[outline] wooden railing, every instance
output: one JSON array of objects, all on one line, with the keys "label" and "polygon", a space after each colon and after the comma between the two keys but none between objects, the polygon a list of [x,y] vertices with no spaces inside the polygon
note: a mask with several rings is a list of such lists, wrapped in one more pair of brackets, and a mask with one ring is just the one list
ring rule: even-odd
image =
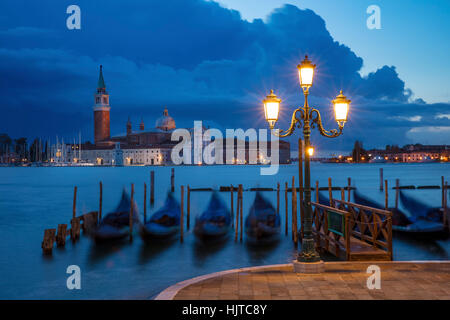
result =
[{"label": "wooden railing", "polygon": [[[366,252],[359,246],[355,246],[352,250],[352,238],[364,243],[366,248],[370,249],[371,245],[372,250],[382,254],[385,258],[392,260],[393,255],[392,244],[392,213],[388,211],[378,209],[360,205],[354,203],[333,199],[332,206],[328,206],[317,203],[312,203],[313,209],[313,233],[316,243],[318,249],[324,249],[338,257],[344,257],[348,260],[352,260],[352,255],[363,254],[371,255],[370,250]],[[384,255],[380,250],[386,251]],[[357,253],[355,247],[359,247]]]},{"label": "wooden railing", "polygon": [[382,249],[388,252],[392,261],[393,256],[392,235],[392,213],[389,211],[365,206],[354,203],[336,199],[333,199],[333,203],[334,207],[349,213],[349,221],[348,229],[351,236],[366,242],[371,243],[373,247]]},{"label": "wooden railing", "polygon": [[[317,249],[322,250],[324,249],[338,257],[344,255],[348,256],[351,250],[350,245],[349,228],[347,227],[350,214],[346,211],[335,208],[317,203],[312,203],[313,209],[313,233]],[[334,215],[340,218],[343,223],[341,224],[341,228],[336,228],[335,224],[331,229],[329,225],[330,215]]]}]

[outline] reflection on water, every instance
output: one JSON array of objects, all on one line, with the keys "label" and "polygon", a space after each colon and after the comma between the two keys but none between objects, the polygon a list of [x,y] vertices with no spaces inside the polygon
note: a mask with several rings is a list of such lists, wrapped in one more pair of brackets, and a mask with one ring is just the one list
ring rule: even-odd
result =
[{"label": "reflection on water", "polygon": [[[297,249],[292,242],[291,235],[281,234],[279,241],[268,245],[253,246],[244,235],[243,243],[234,241],[234,230],[230,230],[228,237],[215,241],[200,242],[191,230],[185,230],[183,244],[177,236],[170,240],[143,242],[137,234],[132,243],[126,239],[120,243],[98,245],[83,235],[74,245],[68,240],[65,248],[55,248],[52,256],[43,256],[40,246],[44,228],[56,228],[59,223],[68,223],[72,215],[73,186],[78,185],[77,215],[84,213],[81,208],[89,211],[98,209],[98,182],[103,181],[103,213],[114,210],[120,198],[123,185],[135,184],[135,200],[143,213],[143,184],[148,182],[150,170],[155,170],[155,206],[147,211],[147,218],[163,205],[170,182],[170,167],[148,168],[144,167],[101,168],[0,168],[0,274],[9,276],[0,277],[0,299],[105,299],[150,298],[174,283],[213,272],[256,265],[290,263],[297,255]],[[243,184],[245,188],[257,186],[274,187],[278,181],[282,185],[297,175],[297,165],[289,166],[281,166],[279,174],[272,176],[260,176],[258,166],[232,166],[188,167],[176,168],[176,195],[179,201],[179,185],[188,185],[192,188]],[[347,185],[347,177],[352,177],[352,181],[362,193],[380,203],[384,203],[384,193],[379,193],[379,165],[339,165],[312,163],[312,181],[318,180],[321,186],[327,186],[329,176],[333,178],[333,185],[342,186]],[[450,166],[445,164],[409,165],[383,164],[385,178],[391,187],[399,177],[402,185],[440,185],[440,176],[449,172]],[[449,260],[450,240],[425,242],[394,235],[394,260]],[[191,226],[199,214],[205,210],[210,196],[210,192],[191,192]],[[68,290],[66,286],[66,268],[73,264],[80,266],[82,273],[82,291]],[[440,204],[441,190],[404,190],[409,194],[419,198],[434,208]],[[249,211],[255,193],[245,191],[243,203],[244,220]],[[281,223],[284,231],[285,200],[282,192],[280,201]],[[264,192],[264,197],[276,205],[276,192]],[[226,205],[230,208],[230,192],[221,192],[220,196]],[[323,260],[337,260],[332,255],[322,254]],[[390,206],[394,205],[395,198],[393,191],[389,198]],[[335,191],[333,195],[340,199],[340,191]]]}]

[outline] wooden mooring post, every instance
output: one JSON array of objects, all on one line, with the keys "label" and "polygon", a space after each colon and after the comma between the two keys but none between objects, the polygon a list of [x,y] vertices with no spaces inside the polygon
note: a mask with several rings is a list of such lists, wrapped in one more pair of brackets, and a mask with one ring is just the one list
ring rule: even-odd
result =
[{"label": "wooden mooring post", "polygon": [[441,197],[441,202],[442,208],[445,208],[445,203],[446,193],[445,189],[444,176],[441,176],[441,192],[442,190]]},{"label": "wooden mooring post", "polygon": [[332,180],[330,176],[328,179],[328,184],[329,198],[331,208],[333,206],[333,202],[332,187]]},{"label": "wooden mooring post", "polygon": [[80,223],[80,218],[75,217],[71,219],[71,227],[70,231],[71,231],[70,235],[73,242],[74,242],[79,239],[80,235],[81,224]]},{"label": "wooden mooring post", "polygon": [[297,210],[297,190],[295,184],[295,176],[293,176],[292,179],[292,226],[293,240],[296,245],[298,242],[298,235]]},{"label": "wooden mooring post", "polygon": [[346,201],[350,202],[351,198],[351,179],[352,178],[348,177],[348,200]]},{"label": "wooden mooring post", "polygon": [[399,179],[396,179],[396,186],[395,201],[395,209],[398,209],[399,192]]},{"label": "wooden mooring post", "polygon": [[450,231],[449,214],[447,207],[448,207],[447,202],[447,198],[448,182],[446,181],[443,190],[444,188],[444,207],[443,205],[444,212],[441,214],[443,214],[442,221],[445,227],[446,226],[447,226],[449,231]]},{"label": "wooden mooring post", "polygon": [[385,209],[388,210],[389,203],[388,200],[388,180],[385,180]]},{"label": "wooden mooring post", "polygon": [[288,184],[289,183],[285,182],[285,234],[287,237],[288,233]]},{"label": "wooden mooring post", "polygon": [[174,192],[175,188],[175,173],[174,168],[171,168],[171,192]]},{"label": "wooden mooring post", "polygon": [[243,185],[241,184],[239,185],[240,199],[240,242],[244,241],[243,240]]},{"label": "wooden mooring post", "polygon": [[383,191],[383,168],[380,168],[380,191]]},{"label": "wooden mooring post", "polygon": [[53,246],[55,241],[55,236],[56,230],[54,229],[46,229],[44,232],[44,236],[43,241],[41,245],[42,249],[43,249],[43,253],[47,255],[51,255],[52,253]]},{"label": "wooden mooring post", "polygon": [[230,205],[230,209],[232,217],[232,228],[234,228],[234,221],[233,217],[234,211],[234,198],[233,189],[233,185],[231,185],[230,190],[230,199],[231,197],[230,201],[231,201]]},{"label": "wooden mooring post", "polygon": [[155,177],[154,172],[152,169],[150,176],[150,205],[152,209],[154,205],[154,185]]},{"label": "wooden mooring post", "polygon": [[65,245],[67,234],[67,224],[59,224],[58,226],[56,238],[56,242],[58,247],[64,247]]},{"label": "wooden mooring post", "polygon": [[77,186],[75,186],[74,189],[73,204],[73,218],[77,217],[76,216],[76,206],[77,190]]},{"label": "wooden mooring post", "polygon": [[183,242],[183,238],[184,220],[184,186],[182,186],[180,187],[181,193],[181,202],[180,219],[180,242]]},{"label": "wooden mooring post", "polygon": [[99,186],[99,205],[98,220],[101,221],[102,217],[102,181],[100,181]]},{"label": "wooden mooring post", "polygon": [[133,213],[134,195],[134,184],[131,184],[131,201],[129,219],[129,239],[131,243],[133,239]]},{"label": "wooden mooring post", "polygon": [[190,228],[190,188],[188,184],[187,189],[187,230],[191,229]]},{"label": "wooden mooring post", "polygon": [[345,189],[343,188],[341,188],[341,199],[344,203],[345,201]]},{"label": "wooden mooring post", "polygon": [[239,221],[240,205],[240,189],[238,186],[237,198],[236,211],[236,215],[235,232],[235,242],[237,242],[238,238]]},{"label": "wooden mooring post", "polygon": [[280,184],[278,181],[277,186],[277,214],[281,213],[280,212],[279,208],[280,210]]},{"label": "wooden mooring post", "polygon": [[147,190],[147,186],[145,182],[144,185],[144,224],[146,223],[147,209],[147,200],[146,196]]},{"label": "wooden mooring post", "polygon": [[316,203],[319,203],[319,183],[320,182],[316,181],[315,186],[315,197]]}]

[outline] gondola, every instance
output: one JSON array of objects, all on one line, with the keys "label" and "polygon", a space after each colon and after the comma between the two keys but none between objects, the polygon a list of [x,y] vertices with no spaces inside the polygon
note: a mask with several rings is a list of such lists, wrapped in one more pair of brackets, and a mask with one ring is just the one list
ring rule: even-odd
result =
[{"label": "gondola", "polygon": [[194,233],[199,239],[204,240],[215,238],[220,238],[225,236],[229,232],[231,224],[232,219],[232,215],[225,205],[221,200],[217,192],[214,192],[211,197],[210,201],[207,208],[200,216],[196,218],[195,222]]},{"label": "gondola", "polygon": [[255,198],[245,222],[245,232],[250,242],[261,243],[268,242],[272,242],[278,239],[280,233],[281,223],[280,217],[270,202],[263,197],[260,192],[257,192]]},{"label": "gondola", "polygon": [[174,197],[173,193],[168,193],[166,200],[163,206],[154,213],[147,222],[144,222],[141,229],[141,235],[144,240],[155,238],[166,238],[171,237],[179,231],[180,227],[180,217],[181,211],[180,206],[178,202]]},{"label": "gondola", "polygon": [[[426,220],[421,217],[419,217],[412,215],[408,217],[398,209],[392,208],[387,209],[393,213],[392,224],[392,229],[396,234],[410,236],[416,239],[433,240],[440,240],[448,238],[448,232],[442,224]],[[359,204],[380,209],[384,209],[382,206],[373,201],[366,198],[355,191],[354,196],[355,202]]]},{"label": "gondola", "polygon": [[[413,223],[413,220],[407,216],[404,212],[397,208],[388,208],[388,210],[392,212],[392,219],[393,229],[395,229],[394,226],[405,226],[409,225]],[[354,190],[354,199],[357,204],[363,205],[369,207],[385,210],[385,207],[379,204],[372,200],[365,197],[358,192],[359,191]]]},{"label": "gondola", "polygon": [[[129,236],[130,228],[130,216],[131,200],[124,188],[120,203],[114,211],[105,215],[93,233],[93,238],[97,243],[124,239]],[[141,224],[139,217],[138,207],[133,200],[133,224],[138,229]]]},{"label": "gondola", "polygon": [[416,199],[412,197],[406,196],[400,189],[400,199],[404,207],[415,217],[424,219],[428,221],[431,221],[439,223],[443,223],[443,211],[441,207],[431,207]]}]

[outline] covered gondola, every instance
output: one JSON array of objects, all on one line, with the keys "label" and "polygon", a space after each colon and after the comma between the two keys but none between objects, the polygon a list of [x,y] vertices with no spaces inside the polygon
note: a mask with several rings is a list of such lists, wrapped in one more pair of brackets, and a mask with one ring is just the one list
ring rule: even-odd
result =
[{"label": "covered gondola", "polygon": [[[392,212],[392,221],[393,227],[395,230],[394,226],[405,226],[410,225],[414,221],[398,208],[388,208],[388,210]],[[369,207],[385,210],[385,207],[378,203],[362,195],[357,191],[355,189],[354,194],[354,199],[357,204],[363,205]]]},{"label": "covered gondola", "polygon": [[149,221],[144,222],[141,229],[141,235],[144,239],[155,238],[166,238],[170,237],[174,235],[179,231],[180,227],[180,217],[181,211],[180,206],[178,202],[174,197],[173,193],[168,193],[166,200],[163,206],[159,209],[150,217]]},{"label": "covered gondola", "polygon": [[217,192],[214,192],[211,197],[210,201],[207,208],[200,216],[196,218],[195,223],[194,232],[197,237],[203,240],[214,238],[220,238],[225,236],[229,232],[231,225],[232,215],[223,202],[220,198]]},{"label": "covered gondola", "polygon": [[130,198],[124,188],[120,202],[116,209],[112,212],[105,215],[93,233],[93,237],[96,242],[104,242],[124,239],[129,236],[130,230],[130,213],[131,205],[133,205],[133,216],[132,214],[133,223],[138,229],[141,224],[139,217],[138,207],[135,202],[131,203]]},{"label": "covered gondola", "polygon": [[414,217],[423,219],[429,221],[440,223],[444,222],[443,221],[443,211],[441,207],[433,207],[429,206],[413,197],[407,196],[404,192],[400,191],[400,199],[403,205]]},{"label": "covered gondola", "polygon": [[255,198],[245,222],[245,232],[250,242],[272,242],[278,239],[280,233],[281,223],[280,217],[270,202],[262,196],[260,192],[257,192]]},{"label": "covered gondola", "polygon": [[[448,236],[448,232],[441,222],[439,223],[427,220],[420,216],[415,216],[411,209],[407,208],[411,216],[407,216],[398,209],[392,208],[387,209],[393,213],[392,222],[392,228],[394,232],[400,235],[410,236],[415,239],[436,240],[446,239]],[[359,204],[380,209],[384,209],[384,207],[369,199],[363,196],[356,191],[354,193],[355,202]],[[402,197],[402,193],[400,191],[400,197]]]}]

